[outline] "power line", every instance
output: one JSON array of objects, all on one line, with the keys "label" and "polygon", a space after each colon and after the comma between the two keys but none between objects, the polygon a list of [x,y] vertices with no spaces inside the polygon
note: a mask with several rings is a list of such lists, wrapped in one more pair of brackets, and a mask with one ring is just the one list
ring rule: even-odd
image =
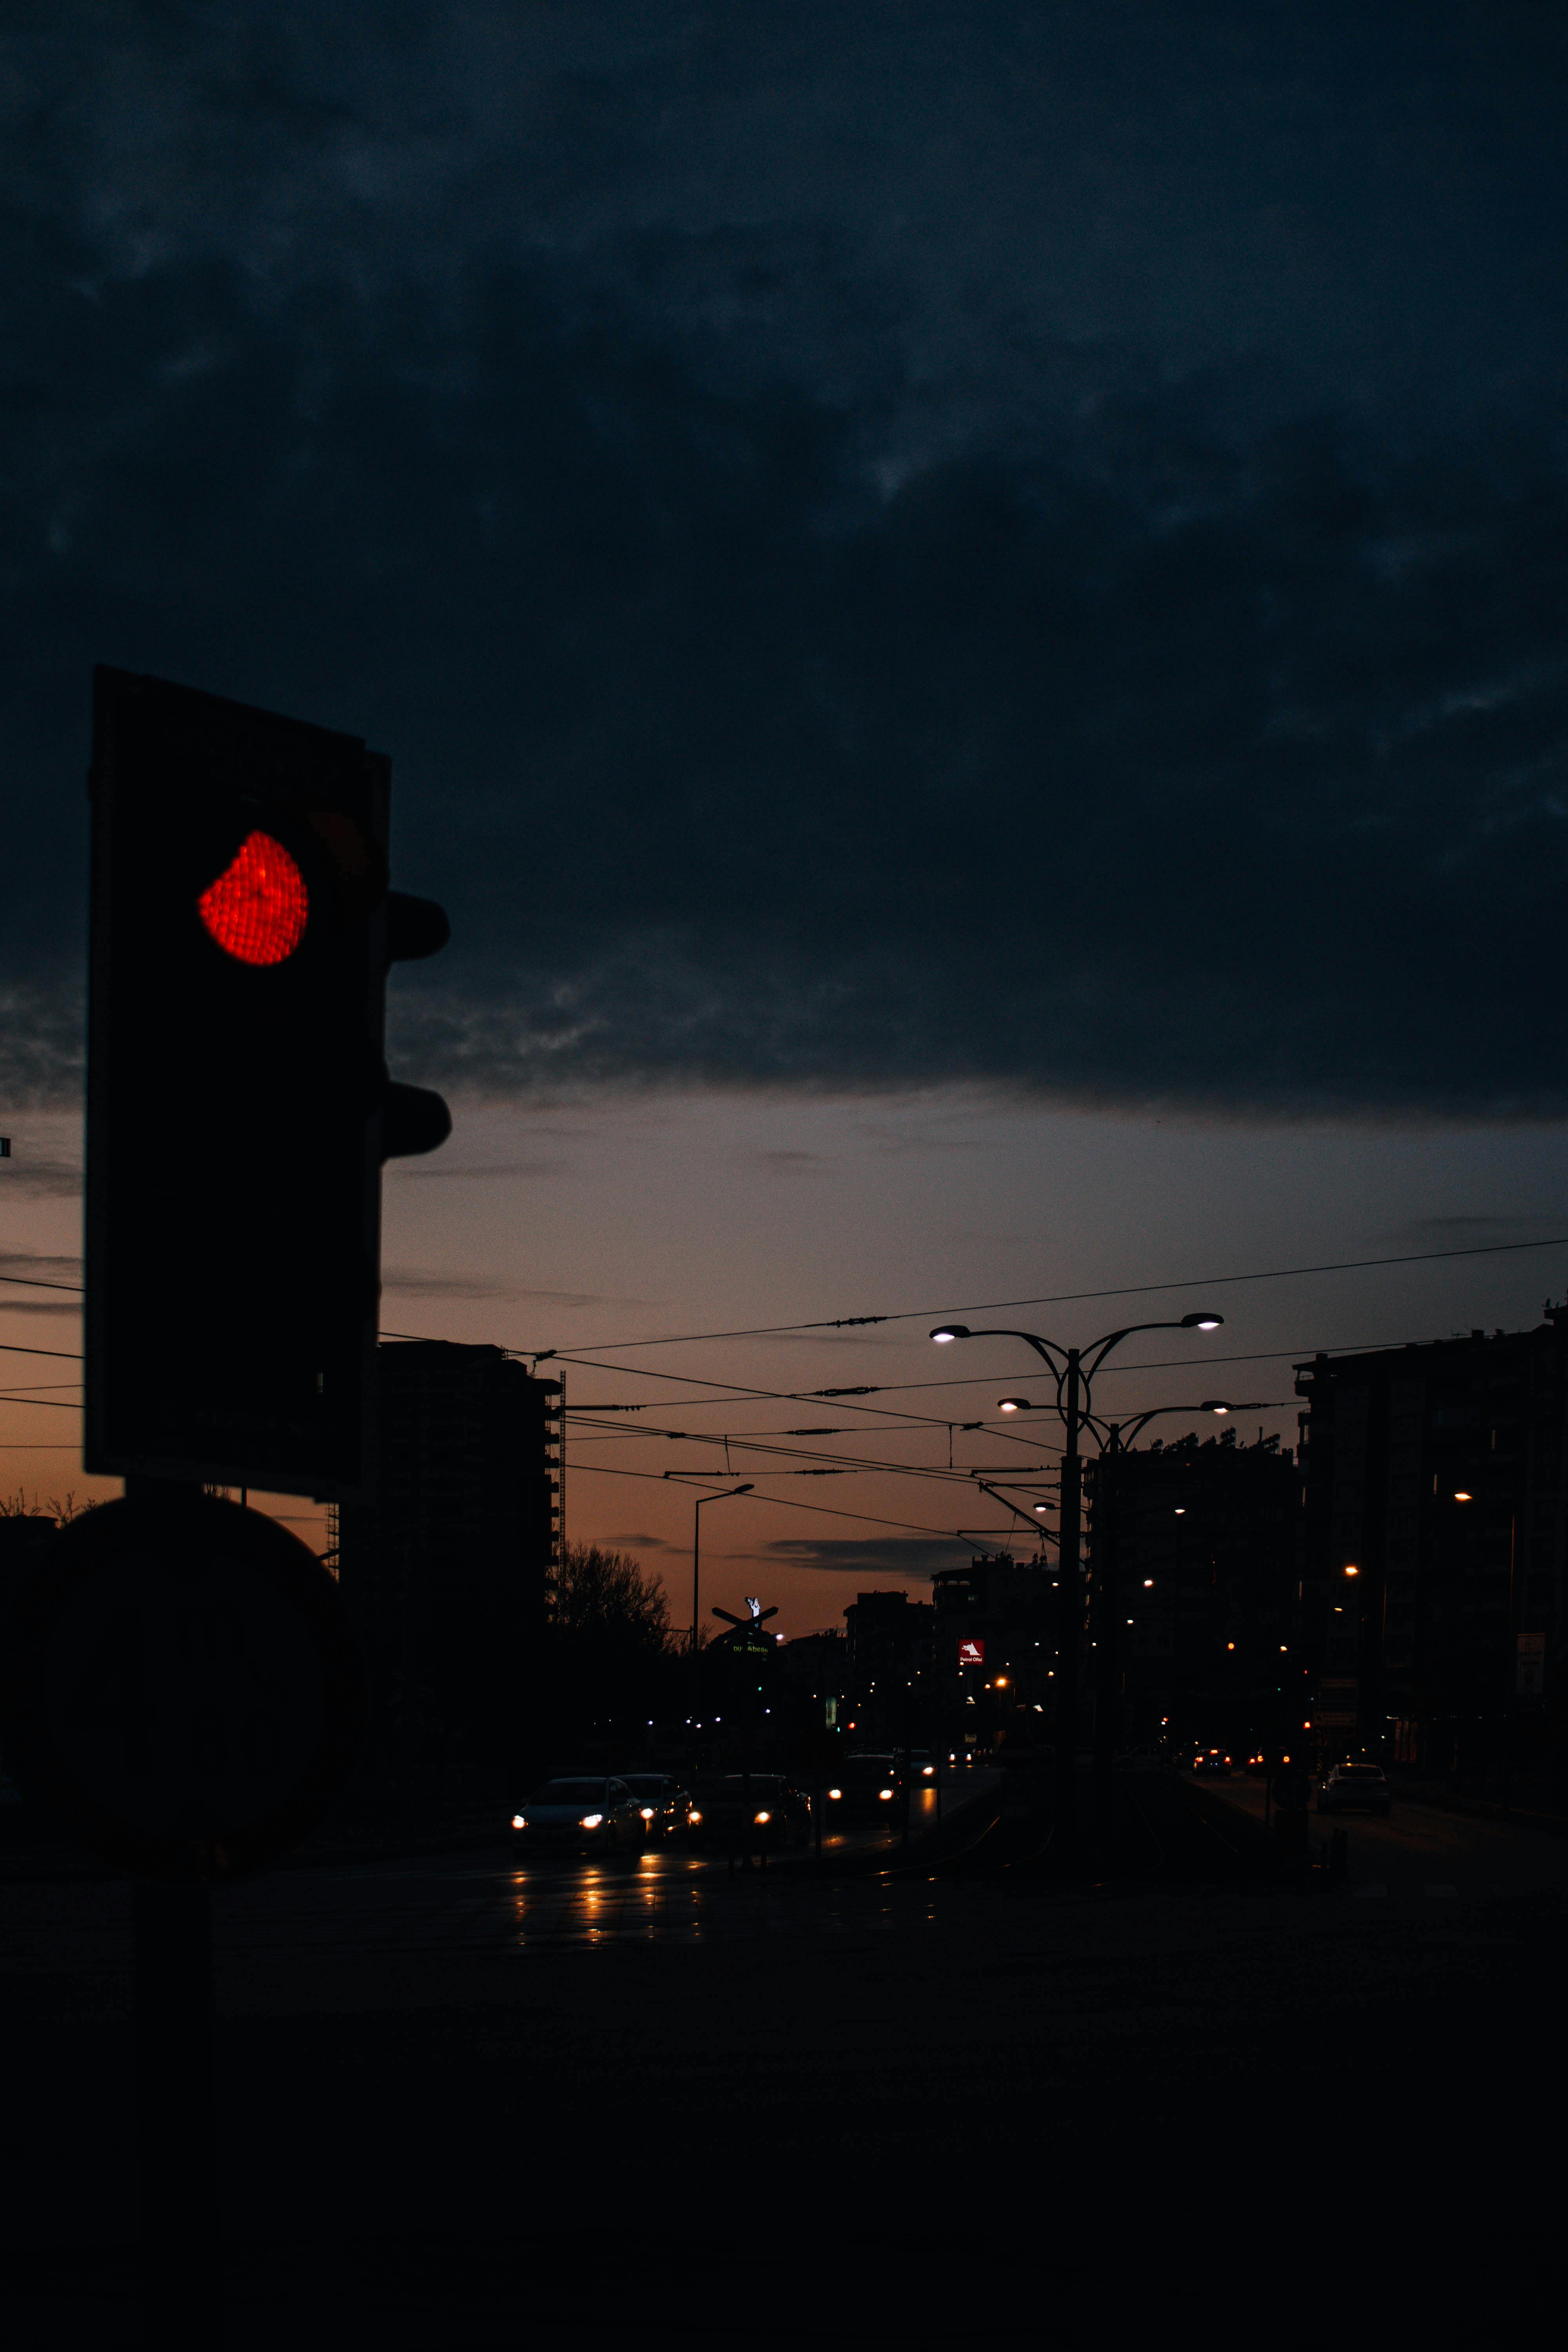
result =
[{"label": "power line", "polygon": [[[749,1454],[760,1454],[828,1465],[837,1472],[934,1479],[943,1483],[964,1483],[969,1473],[873,1457],[840,1456],[824,1453],[821,1449],[775,1444],[733,1433],[694,1433],[668,1430],[643,1424],[636,1433],[625,1433],[618,1429],[606,1433],[619,1438],[626,1434],[652,1436],[728,1448],[731,1444]],[[756,1475],[784,1475],[750,1465]],[[1037,1443],[1027,1440],[1037,1452]]]},{"label": "power line", "polygon": [[[868,1523],[902,1528],[925,1535],[963,1542],[973,1550],[978,1548],[966,1537],[947,1528],[933,1528],[922,1525],[825,1507],[811,1506],[776,1496],[759,1497],[775,1507],[785,1507],[838,1518],[852,1518]],[[617,1469],[609,1465],[578,1465],[572,1475],[601,1475],[637,1478],[665,1485],[661,1474]],[[685,1475],[713,1480],[723,1474],[696,1469]]]},{"label": "power line", "polygon": [[[778,1391],[752,1386],[679,1375],[662,1370],[643,1372],[639,1368],[602,1365],[594,1360],[559,1354],[553,1360],[574,1367],[616,1370],[626,1377],[638,1377],[679,1382],[686,1385],[726,1390],[730,1394],[778,1402],[809,1402],[816,1392]],[[916,1416],[908,1411],[852,1404],[847,1409],[897,1422],[904,1429],[922,1425],[944,1431],[951,1425],[946,1416]],[[700,1403],[727,1402],[724,1396],[693,1401]]]},{"label": "power line", "polygon": [[[1088,1302],[1113,1297],[1147,1296],[1175,1289],[1216,1287],[1322,1275],[1568,1246],[1568,1235],[1503,1244],[1465,1245],[1455,1248],[1199,1277],[1186,1277],[1069,1293],[822,1318],[767,1327],[752,1327],[595,1343],[623,1352],[635,1349],[869,1326],[935,1316],[1004,1311],[1034,1306]],[[0,1274],[0,1281],[19,1286],[51,1288],[80,1297],[85,1285]],[[509,1351],[535,1360],[576,1360],[555,1349],[518,1349]],[[408,1334],[383,1328],[379,1337],[428,1343],[430,1335]],[[47,1354],[60,1351],[19,1350]]]},{"label": "power line", "polygon": [[[1096,1376],[1097,1381],[1113,1372],[1121,1373],[1262,1361],[1305,1361],[1320,1351],[1332,1356],[1399,1351],[1408,1343],[1400,1341],[1335,1345],[1321,1351],[1310,1344],[1284,1349],[1221,1355],[1206,1354],[1193,1358],[1127,1362],[1110,1359]],[[992,1385],[1005,1376],[1000,1372],[918,1382],[890,1383],[879,1387],[876,1393],[895,1393],[967,1385]]]},{"label": "power line", "polygon": [[[595,1343],[624,1351],[636,1349],[749,1337],[773,1336],[934,1317],[1009,1310],[1013,1308],[1142,1296],[1177,1289],[1195,1289],[1306,1276],[1342,1271],[1362,1270],[1568,1245],[1568,1236],[1508,1244],[1477,1244],[1449,1249],[1200,1277],[1190,1277],[1066,1294],[890,1311],[880,1314],[826,1318],[795,1323]],[[545,1361],[560,1351],[521,1349],[516,1351]]]}]

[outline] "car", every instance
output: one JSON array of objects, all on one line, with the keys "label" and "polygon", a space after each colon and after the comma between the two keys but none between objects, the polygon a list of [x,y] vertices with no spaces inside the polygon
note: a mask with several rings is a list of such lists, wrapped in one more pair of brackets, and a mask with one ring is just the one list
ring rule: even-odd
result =
[{"label": "car", "polygon": [[1391,1793],[1384,1771],[1374,1764],[1348,1760],[1333,1767],[1320,1785],[1315,1806],[1320,1813],[1354,1810],[1387,1814],[1391,1806]]},{"label": "car", "polygon": [[904,1774],[914,1787],[928,1786],[938,1779],[938,1761],[934,1752],[924,1748],[911,1748],[901,1752],[901,1768]]},{"label": "car", "polygon": [[667,1774],[629,1771],[621,1776],[637,1804],[647,1840],[653,1842],[670,1838],[685,1826],[691,1798],[683,1784]]},{"label": "car", "polygon": [[1222,1777],[1229,1777],[1232,1760],[1230,1756],[1216,1748],[1212,1748],[1195,1754],[1193,1768],[1193,1772]]},{"label": "car", "polygon": [[551,1779],[532,1792],[510,1818],[513,1852],[520,1855],[549,1850],[606,1853],[645,1843],[645,1826],[640,1807],[624,1780],[615,1776],[582,1774]]},{"label": "car", "polygon": [[903,1775],[894,1757],[887,1753],[858,1752],[847,1757],[839,1766],[837,1777],[825,1787],[826,1809],[825,1828],[852,1818],[886,1817],[894,1813],[904,1785]]},{"label": "car", "polygon": [[784,1775],[753,1770],[749,1774],[735,1772],[702,1781],[693,1791],[685,1815],[689,1842],[732,1851],[778,1851],[805,1844],[811,1836],[812,1815],[809,1798]]}]

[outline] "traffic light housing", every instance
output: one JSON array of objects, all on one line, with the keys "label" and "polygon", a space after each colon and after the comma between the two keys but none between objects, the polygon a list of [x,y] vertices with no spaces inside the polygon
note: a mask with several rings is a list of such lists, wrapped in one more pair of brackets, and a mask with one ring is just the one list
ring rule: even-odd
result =
[{"label": "traffic light housing", "polygon": [[374,1489],[373,1364],[379,1295],[380,1166],[385,1158],[435,1148],[450,1129],[441,1097],[389,1082],[384,1056],[385,974],[391,961],[436,952],[448,934],[440,908],[388,890],[389,762],[357,739],[155,679],[100,668],[95,681],[86,1253],[86,1467],[345,1499]]}]

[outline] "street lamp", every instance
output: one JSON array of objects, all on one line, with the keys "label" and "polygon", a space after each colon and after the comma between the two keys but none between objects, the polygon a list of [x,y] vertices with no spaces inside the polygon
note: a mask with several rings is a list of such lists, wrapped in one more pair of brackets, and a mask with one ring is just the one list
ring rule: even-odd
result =
[{"label": "street lamp", "polygon": [[711,1501],[730,1498],[753,1491],[753,1482],[746,1482],[732,1487],[699,1496],[694,1502],[692,1566],[692,1615],[690,1638],[691,1713],[691,1753],[695,1758],[697,1731],[700,1589],[700,1514],[702,1507]]},{"label": "street lamp", "polygon": [[727,1499],[753,1491],[752,1481],[698,1496],[694,1503],[692,1578],[692,1621],[690,1644],[693,1660],[697,1655],[699,1638],[700,1578],[700,1514],[702,1507],[715,1500]]},{"label": "street lamp", "polygon": [[[1120,1662],[1123,1629],[1120,1598],[1120,1503],[1114,1493],[1113,1465],[1152,1419],[1164,1414],[1206,1412],[1223,1417],[1238,1409],[1225,1400],[1208,1399],[1196,1405],[1169,1405],[1148,1409],[1125,1424],[1105,1423],[1101,1439],[1103,1530],[1096,1547],[1096,1622],[1094,1639],[1097,1695],[1094,1750],[1097,1804],[1103,1810],[1109,1805],[1112,1763],[1120,1728]],[[1026,1397],[1008,1397],[998,1401],[998,1409],[1005,1413],[1037,1410]],[[1087,1414],[1083,1417],[1100,1433],[1100,1424]]]},{"label": "street lamp", "polygon": [[1066,1835],[1071,1837],[1078,1731],[1078,1655],[1079,1634],[1079,1560],[1081,1525],[1081,1469],[1079,1437],[1085,1421],[1100,1434],[1091,1410],[1092,1381],[1108,1356],[1126,1338],[1142,1331],[1166,1328],[1212,1330],[1221,1328],[1223,1317],[1206,1310],[1194,1310],[1181,1318],[1122,1327],[1091,1342],[1089,1349],[1065,1348],[1035,1333],[1006,1327],[979,1331],[959,1323],[936,1326],[929,1335],[936,1345],[988,1337],[1016,1337],[1030,1347],[1050,1371],[1056,1383],[1056,1408],[1064,1422],[1066,1439],[1061,1466],[1058,1552],[1064,1634],[1059,1652],[1058,1708],[1058,1818]]}]

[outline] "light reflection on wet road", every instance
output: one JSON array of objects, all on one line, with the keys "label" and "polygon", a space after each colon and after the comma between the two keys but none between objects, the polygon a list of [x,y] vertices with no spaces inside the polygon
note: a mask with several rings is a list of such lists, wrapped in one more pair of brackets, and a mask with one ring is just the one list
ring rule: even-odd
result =
[{"label": "light reflection on wet road", "polygon": [[816,1879],[807,1855],[731,1874],[723,1859],[671,1850],[620,1861],[567,1857],[515,1864],[506,1854],[444,1857],[286,1873],[228,1892],[219,1904],[221,1943],[247,1956],[346,1948],[360,1952],[488,1951],[627,1942],[679,1943],[841,1932],[877,1925],[889,1911],[887,1887],[879,1876]]},{"label": "light reflection on wet road", "polygon": [[[221,1979],[234,1987],[301,1967],[333,1979],[373,1962],[366,1980],[394,1982],[401,1964],[462,1957],[483,1964],[525,1949],[822,1937],[888,1927],[931,1894],[919,1865],[889,1880],[875,1865],[904,1862],[900,1842],[877,1826],[824,1838],[825,1872],[817,1875],[810,1849],[731,1872],[725,1854],[673,1845],[624,1858],[542,1857],[517,1863],[507,1842],[487,1849],[287,1866],[214,1894],[215,1946]],[[130,1889],[119,1880],[60,1878],[0,1886],[0,1974],[68,1980],[118,2008],[128,1979]],[[964,1794],[984,1796],[993,1776],[976,1774]]]}]

